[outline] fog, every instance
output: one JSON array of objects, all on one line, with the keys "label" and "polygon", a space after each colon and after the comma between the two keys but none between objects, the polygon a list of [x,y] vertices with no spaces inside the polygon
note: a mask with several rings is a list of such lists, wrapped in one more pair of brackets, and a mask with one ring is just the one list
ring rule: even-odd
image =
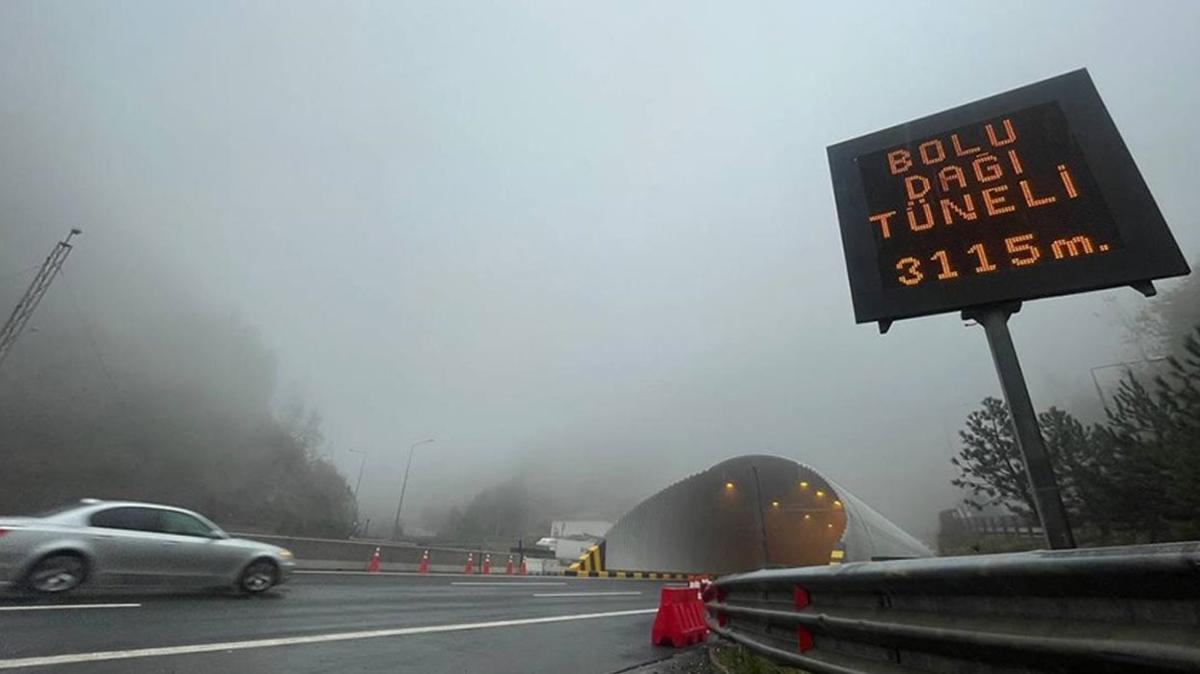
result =
[{"label": "fog", "polygon": [[[14,349],[78,320],[119,335],[133,350],[154,348],[158,325],[214,312],[254,332],[275,355],[274,396],[279,407],[298,399],[322,414],[326,454],[354,484],[361,449],[369,452],[360,498],[373,522],[390,522],[409,445],[420,440],[405,501],[405,519],[468,500],[477,490],[516,476],[568,503],[558,517],[613,517],[654,491],[731,455],[774,452],[810,464],[919,537],[933,538],[937,512],[962,498],[949,483],[958,427],[982,397],[999,393],[983,333],[951,315],[898,322],[887,335],[854,323],[824,150],[830,144],[1079,67],[1088,68],[1186,256],[1200,255],[1199,199],[1187,161],[1200,155],[1196,3],[1005,3],[990,6],[908,2],[816,7],[808,3],[300,3],[16,2],[0,3],[0,300],[6,313],[51,245],[72,226],[85,230],[44,308],[48,320]],[[1027,303],[1011,324],[1035,403],[1094,417],[1099,408],[1089,368],[1142,356],[1120,326],[1148,303],[1130,289]],[[176,377],[205,378],[205,367],[180,362]],[[103,367],[105,354],[82,354],[81,367]]]}]

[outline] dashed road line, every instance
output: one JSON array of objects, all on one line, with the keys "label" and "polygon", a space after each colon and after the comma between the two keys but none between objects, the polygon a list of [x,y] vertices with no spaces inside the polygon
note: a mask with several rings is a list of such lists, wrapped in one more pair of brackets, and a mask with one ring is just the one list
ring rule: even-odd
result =
[{"label": "dashed road line", "polygon": [[633,591],[615,591],[607,592],[602,591],[598,592],[574,592],[552,593],[536,593],[531,596],[538,598],[565,597],[581,597],[604,596],[628,596],[641,595],[641,592]]},{"label": "dashed road line", "polygon": [[[505,574],[486,574],[440,573],[425,573],[401,571],[384,571],[374,572],[350,570],[330,570],[309,569],[292,571],[293,575],[321,575],[344,576],[388,576],[419,577],[433,579],[458,578],[477,578],[482,577],[505,578]],[[514,578],[519,578],[523,576],[508,576]]]},{"label": "dashed road line", "polygon": [[501,581],[497,582],[479,581],[475,582],[467,581],[459,581],[457,582],[452,582],[451,585],[458,586],[565,586],[567,582],[537,582],[515,581]]},{"label": "dashed road line", "polygon": [[388,571],[380,571],[376,572],[345,570],[313,570],[296,570],[292,572],[295,575],[336,575],[359,576],[420,576],[434,578],[441,576],[445,577],[465,574],[422,574],[418,572]]}]

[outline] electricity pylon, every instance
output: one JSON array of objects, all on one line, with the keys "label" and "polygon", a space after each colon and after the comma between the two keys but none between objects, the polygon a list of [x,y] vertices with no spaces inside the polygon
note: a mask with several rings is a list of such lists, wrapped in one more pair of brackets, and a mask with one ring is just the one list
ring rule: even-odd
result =
[{"label": "electricity pylon", "polygon": [[60,271],[63,264],[74,247],[69,243],[73,236],[82,233],[80,229],[73,228],[65,239],[57,243],[45,261],[8,319],[0,330],[0,363],[1,365],[14,344],[24,329],[29,319],[45,295],[49,287]]}]

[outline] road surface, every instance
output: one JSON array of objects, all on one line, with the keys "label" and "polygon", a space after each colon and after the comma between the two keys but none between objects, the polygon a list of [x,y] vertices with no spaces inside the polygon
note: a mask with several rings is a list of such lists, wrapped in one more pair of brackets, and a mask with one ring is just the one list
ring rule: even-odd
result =
[{"label": "road surface", "polygon": [[301,573],[267,596],[80,593],[53,601],[7,596],[0,601],[0,671],[105,673],[272,672],[484,672],[491,674],[536,672],[609,673],[670,656],[672,650],[649,645],[660,582],[550,577],[371,575],[351,573]]}]

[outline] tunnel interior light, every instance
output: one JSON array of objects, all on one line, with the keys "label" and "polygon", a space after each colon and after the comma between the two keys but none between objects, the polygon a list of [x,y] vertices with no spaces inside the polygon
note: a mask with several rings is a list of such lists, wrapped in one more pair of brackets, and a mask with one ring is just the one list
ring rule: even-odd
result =
[{"label": "tunnel interior light", "polygon": [[735,487],[734,483],[732,482],[727,481],[724,486],[726,490],[733,490]]},{"label": "tunnel interior light", "polygon": [[833,504],[835,508],[839,508],[842,507],[842,502],[839,500],[835,500],[834,499]]},{"label": "tunnel interior light", "polygon": [[779,508],[781,503],[777,500],[773,500],[770,505],[774,508]]},{"label": "tunnel interior light", "polygon": [[831,523],[828,523],[827,526],[827,528],[831,529],[835,526]]},{"label": "tunnel interior light", "polygon": [[825,496],[825,492],[822,490],[817,490],[815,495],[819,498],[823,498]]},{"label": "tunnel interior light", "polygon": [[807,489],[809,485],[807,481],[801,481],[800,480],[799,485],[801,489]]},{"label": "tunnel interior light", "polygon": [[807,521],[811,520],[812,516],[811,515],[806,513],[804,516],[804,520]]}]

